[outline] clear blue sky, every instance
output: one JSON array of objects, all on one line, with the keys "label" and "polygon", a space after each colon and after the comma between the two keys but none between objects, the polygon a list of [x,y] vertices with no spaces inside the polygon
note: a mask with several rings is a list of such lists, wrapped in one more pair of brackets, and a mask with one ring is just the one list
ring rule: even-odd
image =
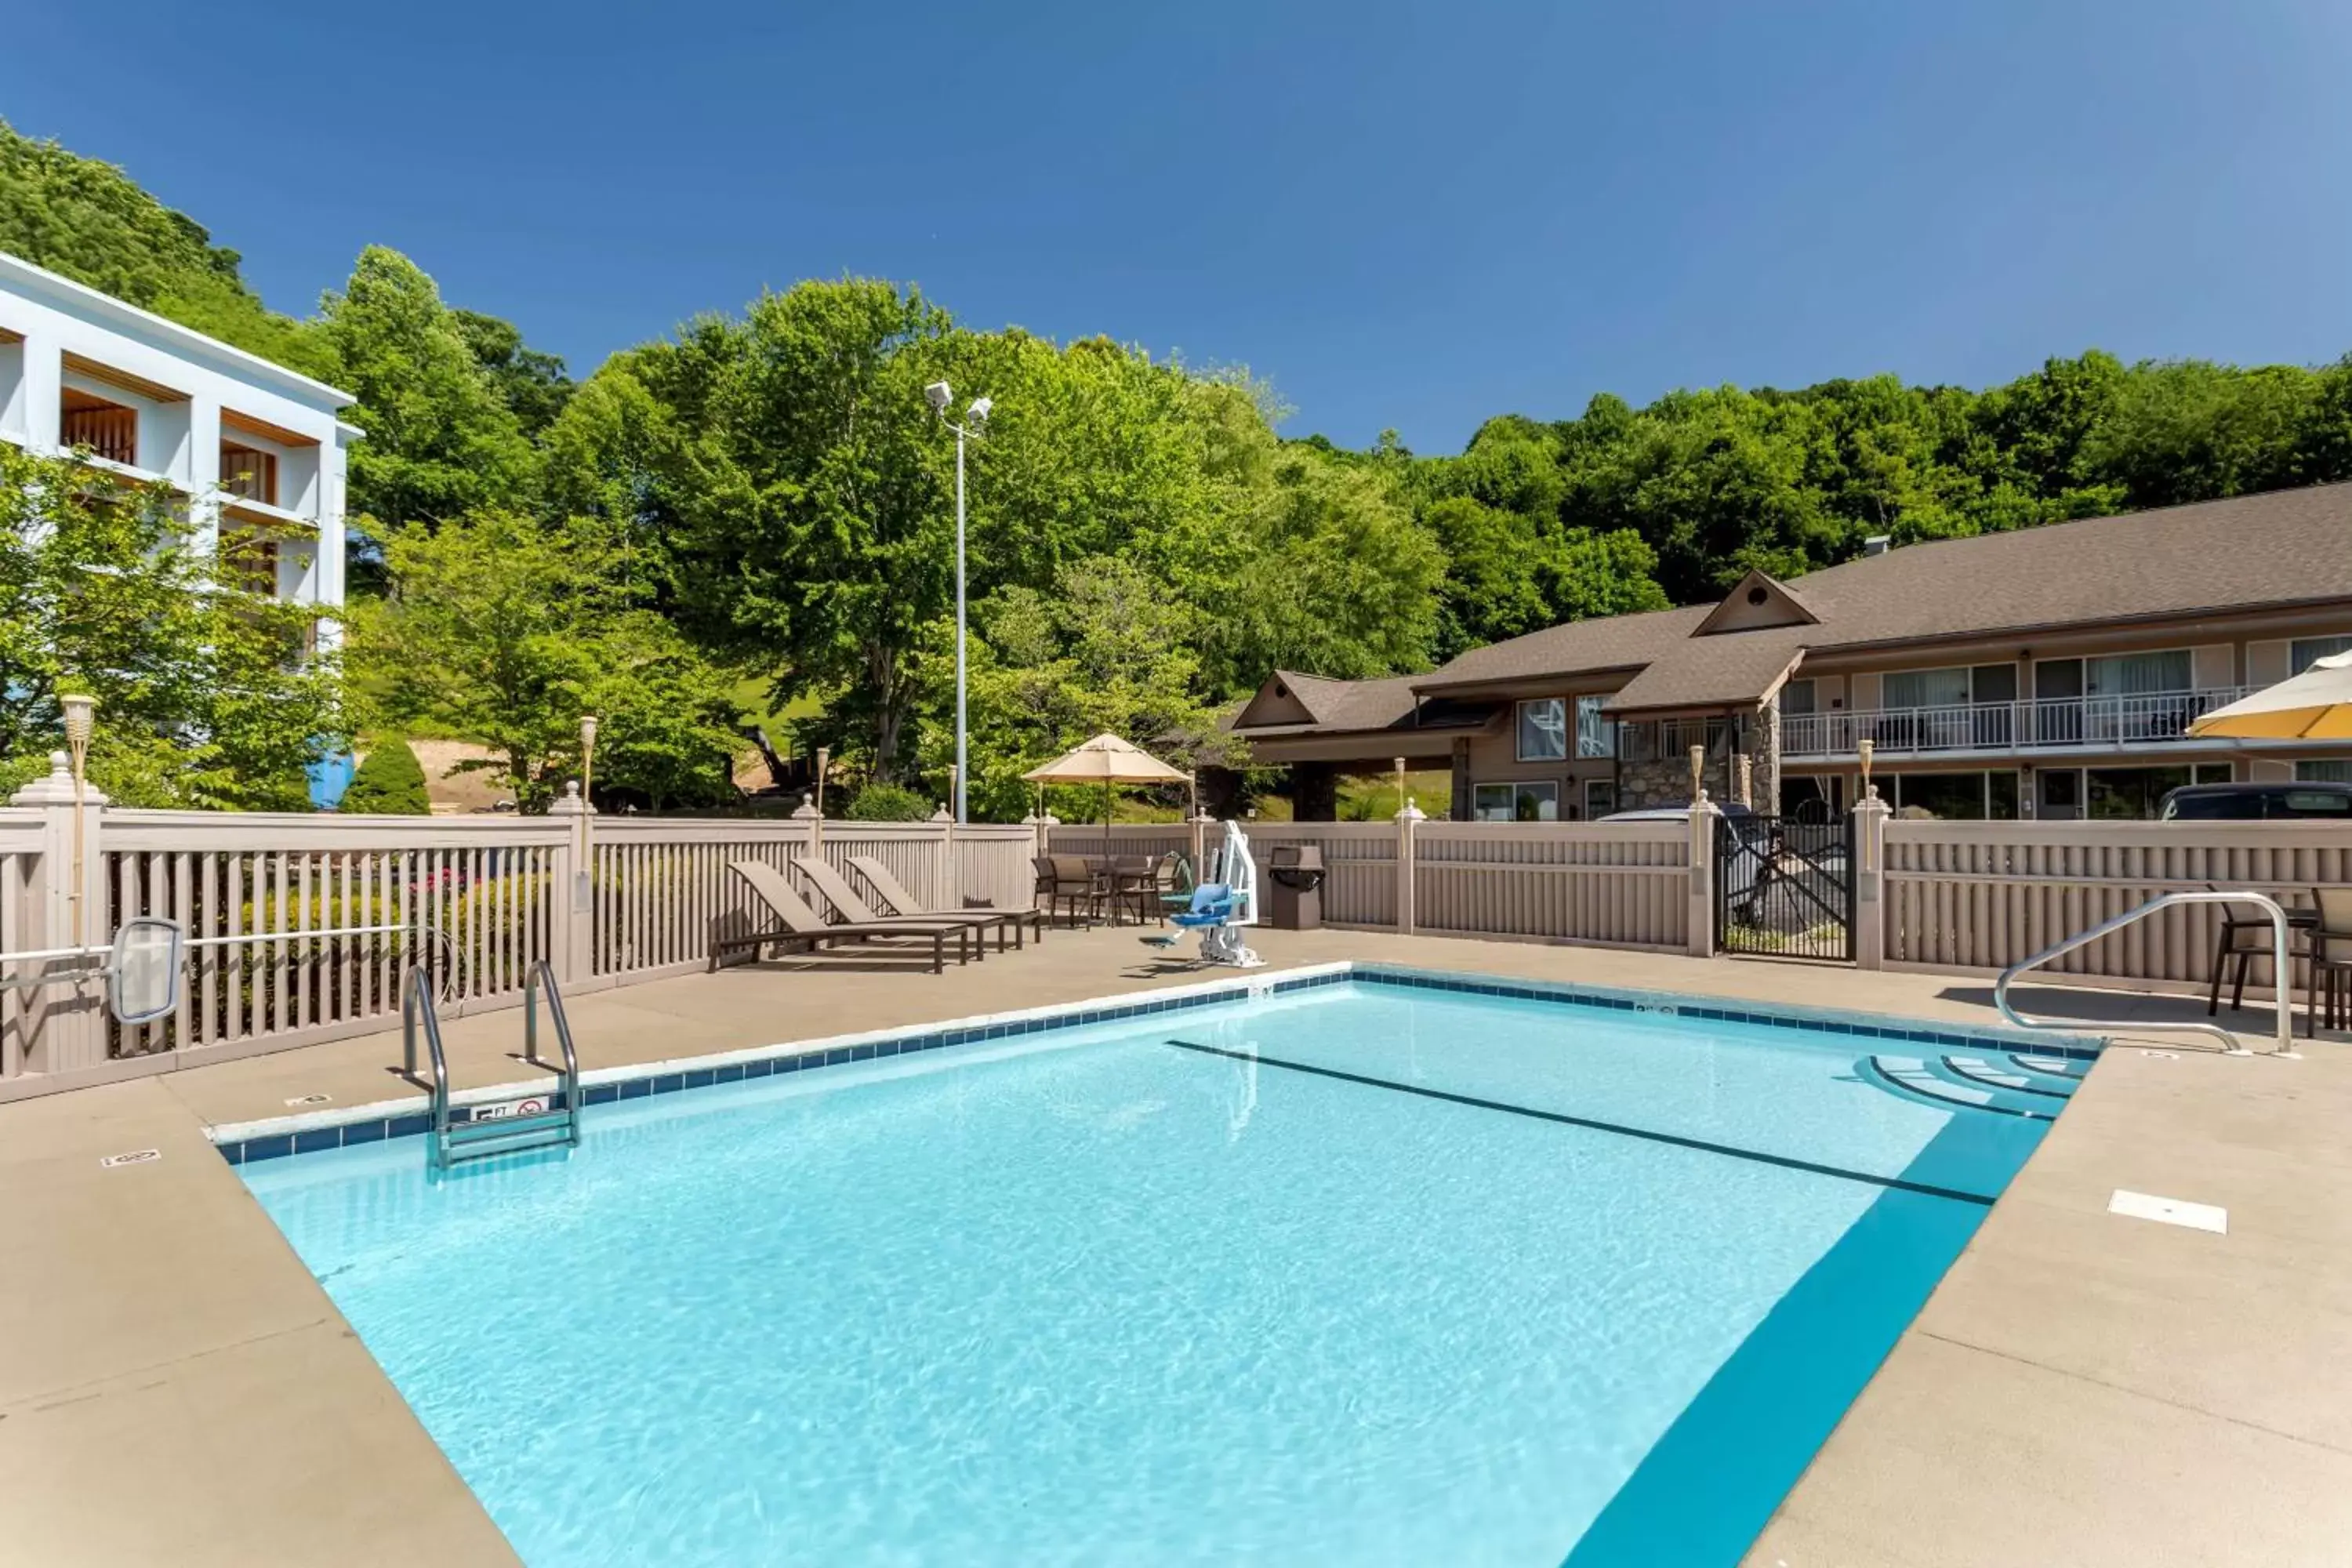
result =
[{"label": "clear blue sky", "polygon": [[970,324],[1124,339],[1200,363],[1247,363],[1297,410],[1286,428],[1360,445],[1392,426],[1419,451],[1454,450],[1492,413],[1570,416],[1601,389],[1643,401],[1677,384],[1783,384],[1879,372],[1979,385],[2094,344],[2125,355],[2321,362],[2352,348],[2352,6],[2315,3],[1697,5],[798,5],[788,3],[319,5],[110,2],[15,6],[0,63],[0,117],[128,169],[245,255],[247,277],[274,306],[305,312],[371,240],[417,258],[453,301],[509,318],[584,375],[607,353],[804,277],[860,273],[916,281]]}]

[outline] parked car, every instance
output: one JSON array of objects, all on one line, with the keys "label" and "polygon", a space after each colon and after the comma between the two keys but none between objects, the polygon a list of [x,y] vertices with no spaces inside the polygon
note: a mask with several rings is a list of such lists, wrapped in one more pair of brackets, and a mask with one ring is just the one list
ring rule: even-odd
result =
[{"label": "parked car", "polygon": [[2188,785],[2172,789],[2163,797],[2158,816],[2164,821],[2352,819],[2352,784],[2302,782],[2298,783],[2242,783]]}]

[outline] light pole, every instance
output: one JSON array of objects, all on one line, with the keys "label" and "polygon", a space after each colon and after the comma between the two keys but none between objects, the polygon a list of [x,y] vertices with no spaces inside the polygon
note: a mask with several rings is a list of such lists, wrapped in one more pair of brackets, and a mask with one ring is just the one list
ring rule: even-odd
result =
[{"label": "light pole", "polygon": [[987,396],[973,399],[961,424],[945,416],[953,395],[949,382],[940,381],[927,384],[923,393],[935,416],[942,419],[956,435],[956,525],[955,546],[956,605],[956,739],[953,786],[953,816],[960,825],[968,821],[966,784],[968,779],[967,731],[965,449],[967,437],[983,431],[993,404]]}]

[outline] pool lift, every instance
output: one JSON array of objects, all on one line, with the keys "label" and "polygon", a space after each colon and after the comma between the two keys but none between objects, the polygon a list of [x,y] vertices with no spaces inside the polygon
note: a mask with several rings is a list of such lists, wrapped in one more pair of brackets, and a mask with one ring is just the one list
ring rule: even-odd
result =
[{"label": "pool lift", "polygon": [[1202,880],[1194,889],[1189,908],[1171,917],[1178,927],[1198,931],[1201,937],[1200,963],[1241,968],[1263,967],[1264,960],[1240,941],[1239,930],[1257,923],[1256,869],[1239,822],[1228,819],[1223,845],[1208,853]]}]

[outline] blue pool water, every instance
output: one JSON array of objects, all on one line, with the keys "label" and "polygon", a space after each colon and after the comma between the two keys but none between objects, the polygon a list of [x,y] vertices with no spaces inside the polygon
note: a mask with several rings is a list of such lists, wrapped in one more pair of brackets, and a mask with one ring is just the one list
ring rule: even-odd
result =
[{"label": "blue pool water", "polygon": [[2048,1124],[1929,1102],[1856,1069],[1869,1042],[1843,1036],[1353,984],[592,1109],[582,1149],[428,1179],[417,1139],[246,1165],[244,1177],[530,1564],[1734,1563]]}]

